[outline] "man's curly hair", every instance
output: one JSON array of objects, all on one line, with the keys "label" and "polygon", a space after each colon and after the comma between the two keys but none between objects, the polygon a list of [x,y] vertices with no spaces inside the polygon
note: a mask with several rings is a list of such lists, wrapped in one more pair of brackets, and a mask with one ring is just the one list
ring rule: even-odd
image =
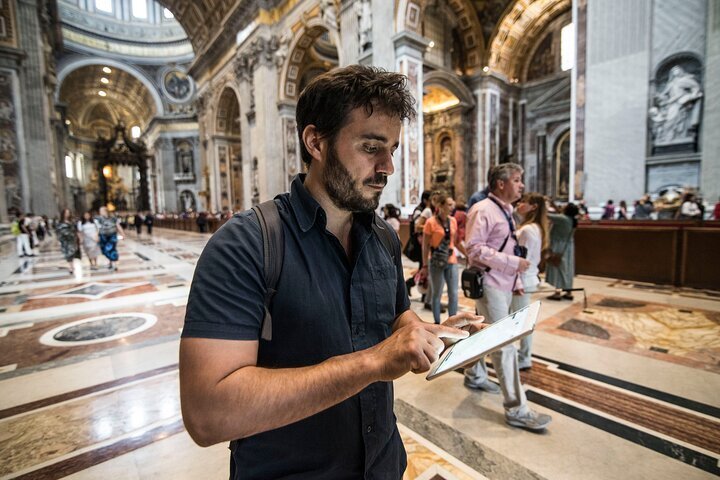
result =
[{"label": "man's curly hair", "polygon": [[296,117],[302,160],[309,166],[312,159],[303,142],[302,133],[308,125],[314,125],[321,136],[333,142],[336,135],[347,122],[352,110],[363,107],[369,116],[377,109],[387,115],[398,117],[401,121],[415,116],[415,100],[407,88],[407,78],[402,74],[391,72],[372,66],[353,65],[334,69],[315,78],[304,88],[299,98],[296,111]]}]

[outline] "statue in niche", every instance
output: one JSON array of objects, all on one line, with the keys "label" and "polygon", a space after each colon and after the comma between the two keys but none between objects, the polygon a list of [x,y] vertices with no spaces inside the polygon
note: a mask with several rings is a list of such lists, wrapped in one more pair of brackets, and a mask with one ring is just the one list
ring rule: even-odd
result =
[{"label": "statue in niche", "polygon": [[185,174],[191,174],[193,170],[192,152],[187,150],[183,151],[178,151],[178,162],[179,172]]},{"label": "statue in niche", "polygon": [[438,161],[434,162],[431,171],[432,189],[444,190],[452,195],[454,194],[454,189],[453,185],[455,165],[452,145],[452,141],[450,137],[444,137],[440,143],[440,156]]},{"label": "statue in niche", "polygon": [[700,118],[701,99],[703,95],[700,85],[695,76],[687,72],[679,65],[675,65],[670,70],[666,84],[654,99],[655,106],[650,108],[649,113],[652,124],[652,129],[655,145],[661,145],[694,143]]},{"label": "statue in niche", "polygon": [[183,190],[180,195],[180,200],[183,211],[195,211],[196,207],[194,196],[191,191],[187,190]]},{"label": "statue in niche", "polygon": [[5,100],[0,100],[0,120],[13,121],[14,113],[13,105],[9,102]]},{"label": "statue in niche", "polygon": [[320,0],[320,4],[321,16],[323,22],[327,27],[333,29],[337,29],[337,7],[334,0]]},{"label": "statue in niche", "polygon": [[372,45],[372,15],[371,0],[361,0],[355,3],[356,14],[358,15],[359,47],[360,54],[369,49]]}]

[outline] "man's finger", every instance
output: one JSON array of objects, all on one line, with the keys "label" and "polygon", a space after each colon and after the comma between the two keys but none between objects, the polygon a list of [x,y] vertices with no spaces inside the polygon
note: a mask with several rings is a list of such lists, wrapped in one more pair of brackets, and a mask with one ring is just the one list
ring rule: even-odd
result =
[{"label": "man's finger", "polygon": [[428,324],[427,330],[429,331],[439,338],[458,339],[465,338],[469,336],[469,332],[458,328],[442,325],[432,324]]}]

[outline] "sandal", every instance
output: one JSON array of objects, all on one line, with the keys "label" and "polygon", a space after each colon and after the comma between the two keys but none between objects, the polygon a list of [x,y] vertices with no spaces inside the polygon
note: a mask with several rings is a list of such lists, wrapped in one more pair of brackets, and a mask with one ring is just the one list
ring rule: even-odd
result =
[{"label": "sandal", "polygon": [[562,294],[562,299],[567,300],[572,300],[574,299],[573,295],[568,292],[563,295]]},{"label": "sandal", "polygon": [[546,299],[558,301],[562,300],[563,297],[558,293],[555,293],[548,297]]}]

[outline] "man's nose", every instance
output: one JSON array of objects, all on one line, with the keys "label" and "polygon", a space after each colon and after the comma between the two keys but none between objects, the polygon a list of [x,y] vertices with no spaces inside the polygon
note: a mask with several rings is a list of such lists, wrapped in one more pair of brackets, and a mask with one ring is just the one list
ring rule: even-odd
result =
[{"label": "man's nose", "polygon": [[389,151],[387,151],[378,162],[376,165],[376,172],[385,174],[389,176],[393,174],[394,172],[393,154]]}]

